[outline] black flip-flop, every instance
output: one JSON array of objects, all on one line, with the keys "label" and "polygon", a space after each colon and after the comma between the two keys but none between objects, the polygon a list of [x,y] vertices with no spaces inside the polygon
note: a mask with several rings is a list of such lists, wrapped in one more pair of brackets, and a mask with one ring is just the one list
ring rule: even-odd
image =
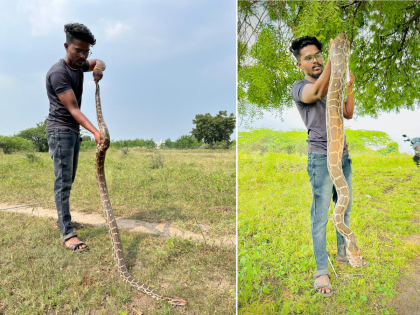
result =
[{"label": "black flip-flop", "polygon": [[[68,246],[65,244],[68,240],[72,238],[77,237],[77,234],[73,232],[69,233],[69,234],[62,236],[61,241],[62,244],[67,247],[70,251],[75,252],[80,252],[87,251],[88,249],[87,245],[83,242],[81,241],[77,243],[73,244],[72,244]],[[79,247],[82,245],[86,245],[86,247],[82,248]]]}]

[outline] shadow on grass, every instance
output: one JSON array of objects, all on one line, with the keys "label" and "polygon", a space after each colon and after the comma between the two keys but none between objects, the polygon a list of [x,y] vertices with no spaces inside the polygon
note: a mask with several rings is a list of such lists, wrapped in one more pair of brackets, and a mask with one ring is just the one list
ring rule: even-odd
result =
[{"label": "shadow on grass", "polygon": [[156,218],[155,222],[162,221],[157,218],[164,218],[169,221],[185,221],[190,220],[194,217],[187,215],[185,209],[177,207],[170,207],[172,208],[152,209],[138,209],[138,212],[131,215],[126,218],[129,219],[147,221],[151,218]]}]

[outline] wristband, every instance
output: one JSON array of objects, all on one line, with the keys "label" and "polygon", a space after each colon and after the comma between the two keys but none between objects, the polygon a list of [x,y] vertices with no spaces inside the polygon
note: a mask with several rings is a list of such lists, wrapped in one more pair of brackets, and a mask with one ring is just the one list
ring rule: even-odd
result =
[{"label": "wristband", "polygon": [[353,90],[352,89],[351,93],[347,94],[347,96],[352,95],[353,94]]},{"label": "wristband", "polygon": [[96,67],[92,70],[99,70],[103,71],[101,68],[97,67]]}]

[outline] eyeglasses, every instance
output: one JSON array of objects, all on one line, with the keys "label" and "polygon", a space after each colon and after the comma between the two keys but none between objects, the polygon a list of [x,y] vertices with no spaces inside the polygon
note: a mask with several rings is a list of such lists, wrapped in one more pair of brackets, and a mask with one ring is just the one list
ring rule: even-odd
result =
[{"label": "eyeglasses", "polygon": [[306,62],[312,62],[313,58],[320,59],[322,59],[322,53],[320,50],[319,52],[313,55],[308,55],[303,58]]},{"label": "eyeglasses", "polygon": [[72,48],[77,54],[85,56],[87,59],[90,55],[91,57],[92,52],[90,50],[84,51],[86,50],[77,49],[73,47]]}]

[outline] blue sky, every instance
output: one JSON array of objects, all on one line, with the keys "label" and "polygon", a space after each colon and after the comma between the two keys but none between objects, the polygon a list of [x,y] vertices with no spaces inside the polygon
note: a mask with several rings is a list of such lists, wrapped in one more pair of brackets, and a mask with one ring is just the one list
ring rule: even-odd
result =
[{"label": "blue sky", "polygon": [[[174,139],[190,132],[194,126],[192,122],[196,114],[208,113],[215,115],[221,110],[236,114],[236,2],[232,0],[177,0],[107,1],[91,0],[79,1],[57,0],[26,0],[8,1],[0,0],[0,92],[1,98],[0,135],[9,135],[34,126],[48,115],[48,101],[45,88],[45,75],[51,66],[64,56],[65,35],[63,29],[64,23],[79,22],[88,26],[97,39],[91,58],[97,58],[105,61],[107,66],[103,79],[100,83],[103,112],[112,139],[152,138],[156,141],[169,138]],[[95,89],[91,73],[86,73],[82,105],[82,112],[96,125],[94,98]]]}]

